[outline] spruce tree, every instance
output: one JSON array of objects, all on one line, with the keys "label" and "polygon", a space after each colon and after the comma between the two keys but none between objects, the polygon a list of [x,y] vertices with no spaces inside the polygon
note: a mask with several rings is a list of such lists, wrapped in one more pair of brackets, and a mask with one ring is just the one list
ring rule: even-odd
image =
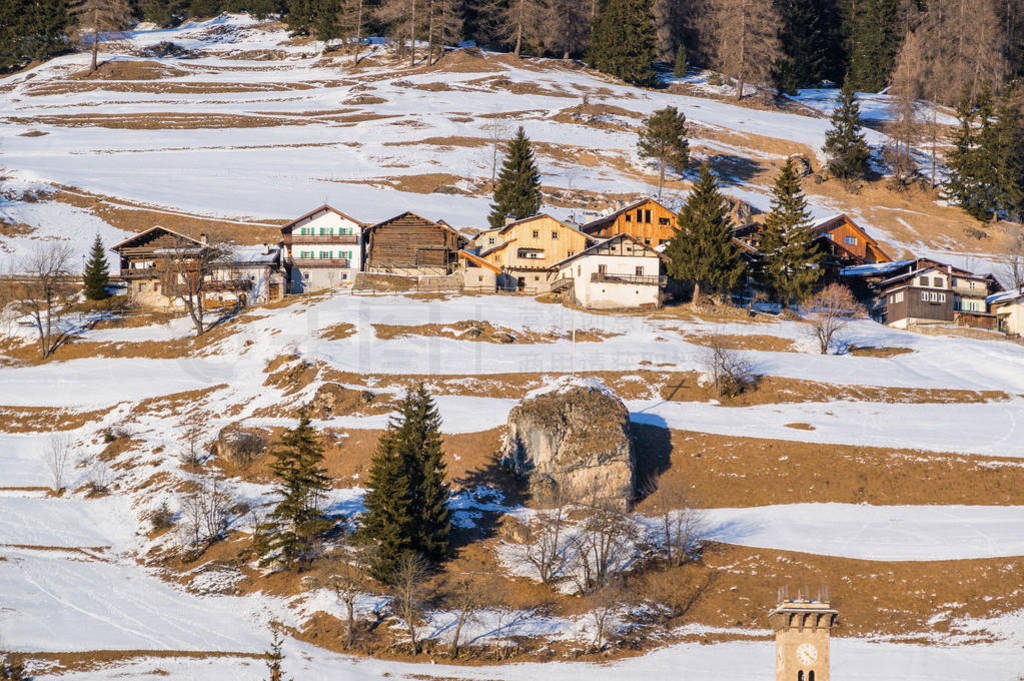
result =
[{"label": "spruce tree", "polygon": [[685,45],[679,44],[676,54],[673,70],[673,75],[677,78],[682,78],[686,76],[687,72],[687,55]]},{"label": "spruce tree", "polygon": [[492,228],[499,228],[503,226],[507,217],[521,219],[538,213],[541,205],[540,176],[535,164],[532,148],[523,128],[519,127],[515,136],[509,143],[508,150],[499,175],[488,220]]},{"label": "spruce tree", "polygon": [[450,513],[448,506],[450,490],[446,481],[440,432],[440,418],[429,392],[421,385],[406,394],[397,417],[391,421],[387,430],[381,437],[371,465],[369,490],[363,502],[368,512],[363,516],[361,531],[363,538],[377,545],[373,573],[378,579],[387,580],[393,575],[404,555],[417,554],[433,562],[441,561],[449,551]]},{"label": "spruce tree", "polygon": [[776,4],[781,22],[779,34],[782,54],[776,65],[773,76],[777,87],[781,92],[795,94],[798,88],[817,87],[822,80],[838,78],[841,72],[841,51],[837,49],[839,42],[836,32],[837,22],[831,0],[777,0]]},{"label": "spruce tree", "polygon": [[323,467],[323,446],[312,426],[307,412],[303,409],[298,425],[284,433],[272,451],[272,460],[269,467],[275,478],[275,493],[279,498],[269,515],[257,543],[262,565],[278,562],[288,569],[301,561],[308,561],[320,538],[331,526],[331,521],[324,516],[323,504],[330,487],[330,481]]},{"label": "spruce tree", "polygon": [[689,159],[689,146],[687,138],[686,119],[683,113],[670,106],[655,112],[644,121],[644,126],[639,133],[638,148],[639,155],[644,158],[657,160],[659,168],[658,198],[661,198],[666,166],[671,166],[680,170],[685,169]]},{"label": "spruce tree", "polygon": [[870,153],[861,130],[859,105],[852,89],[845,87],[841,90],[839,105],[834,110],[831,116],[831,127],[826,133],[824,150],[828,158],[829,172],[834,176],[845,180],[849,180],[863,176]]},{"label": "spruce tree", "polygon": [[822,255],[815,245],[809,220],[810,216],[797,174],[791,157],[783,166],[773,188],[770,211],[766,218],[760,248],[763,254],[761,270],[765,285],[777,301],[785,305],[797,303],[811,293],[821,276],[819,264]]},{"label": "spruce tree", "polygon": [[718,294],[728,293],[736,288],[744,272],[744,264],[732,239],[732,222],[728,212],[728,203],[719,191],[717,179],[705,164],[700,170],[699,178],[685,205],[678,215],[675,235],[666,247],[665,254],[668,259],[668,272],[673,278],[694,282],[694,301],[698,300],[703,293]]},{"label": "spruce tree", "polygon": [[656,58],[655,34],[650,0],[601,0],[596,18],[593,23],[586,61],[594,68],[635,85],[648,86],[656,82],[652,65]]},{"label": "spruce tree", "polygon": [[905,32],[905,25],[901,20],[902,0],[860,0],[855,3],[849,3],[846,18],[848,23],[847,40],[849,59],[847,83],[851,88],[859,91],[876,92],[885,87],[894,68],[896,56],[902,44]]},{"label": "spruce tree", "polygon": [[995,119],[991,136],[990,149],[985,149],[986,161],[991,163],[992,197],[992,219],[996,221],[1001,215],[1020,218],[1024,213],[1024,121],[1022,117],[1019,85],[1012,84],[1003,91],[995,111]]},{"label": "spruce tree", "polygon": [[109,275],[108,266],[101,238],[98,233],[91,250],[89,259],[86,265],[83,277],[85,297],[89,300],[99,300],[109,297],[106,288],[109,282]]},{"label": "spruce tree", "polygon": [[944,197],[949,201],[973,213],[970,207],[975,202],[977,194],[976,170],[975,166],[976,128],[977,110],[969,89],[965,87],[956,109],[957,124],[951,131],[948,138],[952,148],[945,154],[945,162],[949,172],[943,187]]}]

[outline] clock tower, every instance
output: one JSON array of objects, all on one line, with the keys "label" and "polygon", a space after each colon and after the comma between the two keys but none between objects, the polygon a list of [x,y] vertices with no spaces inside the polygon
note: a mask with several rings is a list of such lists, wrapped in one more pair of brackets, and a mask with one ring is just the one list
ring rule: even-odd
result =
[{"label": "clock tower", "polygon": [[776,681],[830,681],[829,652],[830,630],[836,624],[838,612],[831,608],[827,598],[818,600],[782,598],[777,606],[769,615],[769,621],[775,633],[776,657]]}]

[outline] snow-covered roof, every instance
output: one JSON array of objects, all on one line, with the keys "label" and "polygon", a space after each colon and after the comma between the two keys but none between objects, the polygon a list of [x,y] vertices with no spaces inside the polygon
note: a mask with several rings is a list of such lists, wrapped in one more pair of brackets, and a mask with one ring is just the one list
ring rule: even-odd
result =
[{"label": "snow-covered roof", "polygon": [[1024,298],[1024,286],[1023,288],[1000,292],[986,297],[986,303],[990,305],[1007,303]]},{"label": "snow-covered roof", "polygon": [[279,250],[276,246],[268,248],[266,253],[263,245],[258,245],[254,246],[233,246],[229,251],[227,259],[233,263],[242,264],[273,264],[278,260],[279,254]]},{"label": "snow-covered roof", "polygon": [[913,259],[902,260],[882,263],[873,263],[855,266],[845,267],[840,270],[840,275],[846,277],[867,276],[880,275],[895,271],[915,263]]}]

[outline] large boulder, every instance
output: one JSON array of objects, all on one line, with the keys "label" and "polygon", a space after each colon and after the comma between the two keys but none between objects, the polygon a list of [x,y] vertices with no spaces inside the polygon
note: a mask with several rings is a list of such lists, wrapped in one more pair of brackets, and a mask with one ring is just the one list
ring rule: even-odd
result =
[{"label": "large boulder", "polygon": [[632,502],[635,492],[635,457],[630,431],[629,413],[622,401],[609,389],[595,380],[564,377],[552,386],[532,392],[510,411],[503,449],[503,458],[517,474],[528,478],[532,497],[542,503],[551,503],[558,499],[567,503],[609,503],[625,508]]},{"label": "large boulder", "polygon": [[310,405],[311,414],[314,418],[327,419],[332,417],[346,415],[362,411],[374,404],[376,397],[371,391],[347,388],[339,384],[328,382],[318,388]]},{"label": "large boulder", "polygon": [[240,469],[244,469],[266,451],[268,444],[266,434],[262,429],[245,427],[235,423],[227,426],[220,431],[217,438],[212,444],[213,454],[217,457]]}]

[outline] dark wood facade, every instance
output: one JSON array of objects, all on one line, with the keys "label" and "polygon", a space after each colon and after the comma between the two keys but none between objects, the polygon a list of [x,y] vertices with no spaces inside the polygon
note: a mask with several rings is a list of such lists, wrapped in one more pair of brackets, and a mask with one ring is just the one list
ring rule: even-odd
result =
[{"label": "dark wood facade", "polygon": [[366,272],[393,273],[450,274],[457,266],[458,252],[466,243],[466,238],[446,224],[429,220],[407,212],[366,228],[364,239],[366,254],[365,268]]}]

